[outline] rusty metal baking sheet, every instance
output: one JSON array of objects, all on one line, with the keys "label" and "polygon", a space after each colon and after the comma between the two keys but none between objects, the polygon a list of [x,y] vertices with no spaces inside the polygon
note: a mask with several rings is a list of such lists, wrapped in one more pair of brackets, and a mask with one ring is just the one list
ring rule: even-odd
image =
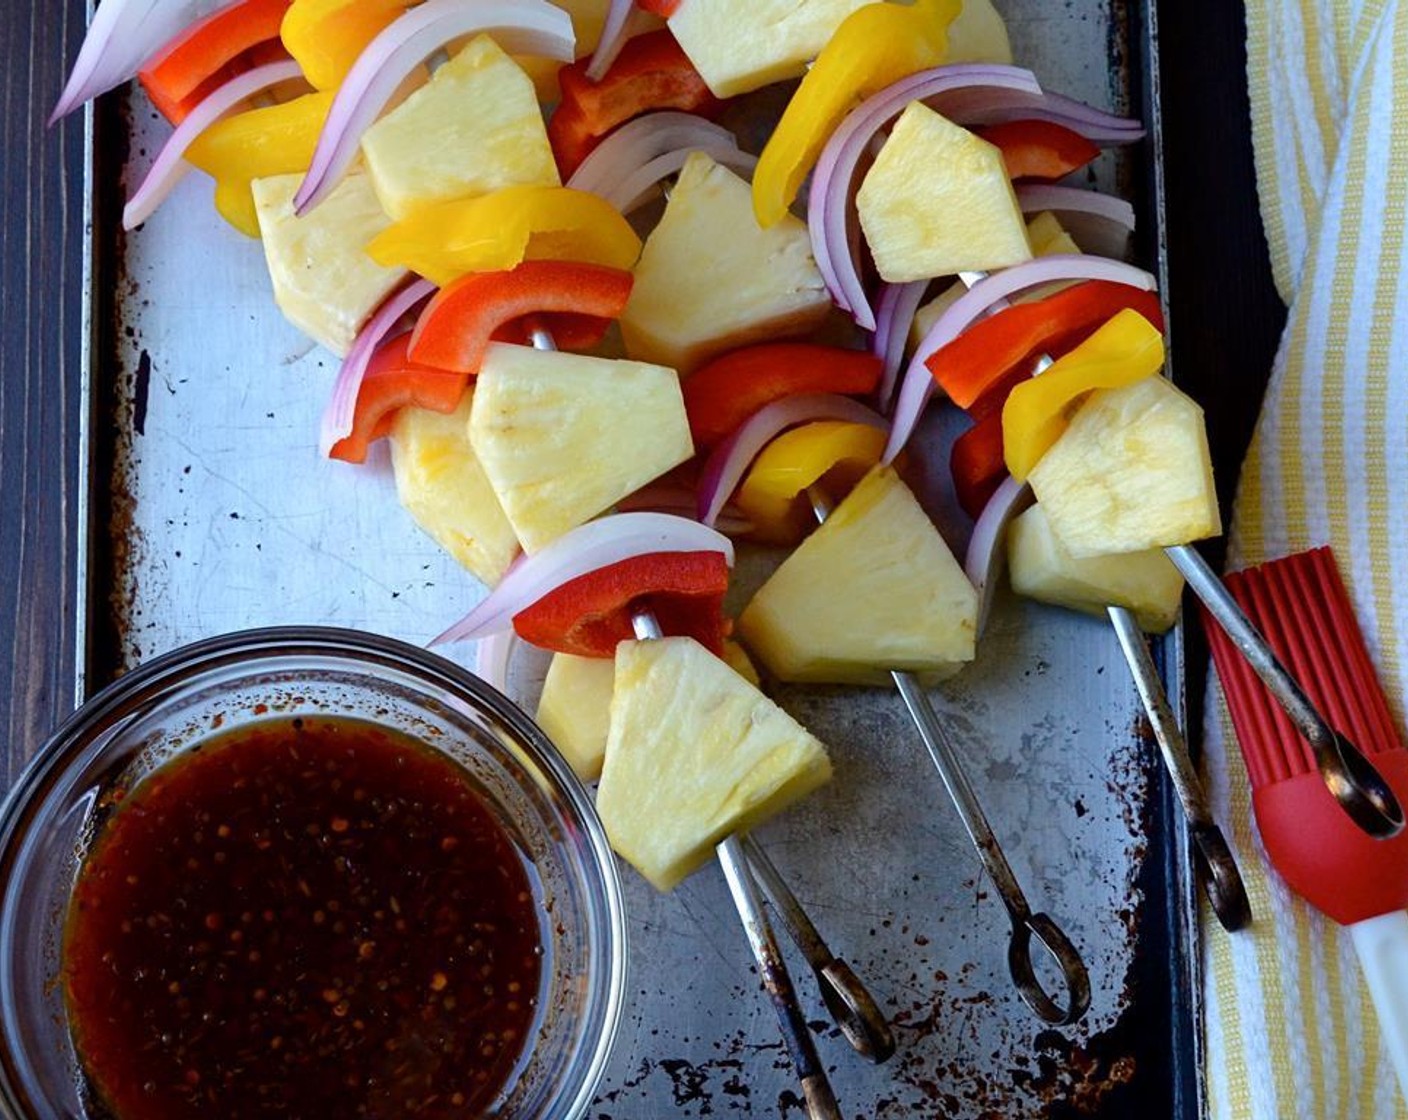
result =
[{"label": "rusty metal baking sheet", "polygon": [[[933,694],[1032,903],[1064,924],[1089,963],[1094,993],[1090,1015],[1074,1029],[1043,1029],[1014,997],[1005,971],[1006,915],[982,882],[975,857],[895,694],[872,689],[779,689],[777,699],[832,746],[837,780],[761,834],[834,949],[866,978],[896,1022],[899,1050],[886,1066],[864,1065],[832,1030],[800,960],[793,964],[845,1115],[853,1117],[1106,1115],[1197,1116],[1187,853],[1169,818],[1133,691],[1108,625],[1004,597],[974,666]],[[192,640],[244,627],[302,622],[357,627],[423,643],[482,594],[473,580],[419,531],[397,504],[384,451],[362,470],[318,459],[317,421],[338,364],[284,322],[273,305],[259,245],[233,234],[212,211],[209,181],[191,176],[154,220],[124,240],[101,212],[94,231],[111,283],[93,293],[101,314],[94,375],[106,451],[99,469],[104,517],[97,634],[109,637],[98,659],[119,668]],[[631,959],[627,1018],[593,1117],[638,1120],[675,1116],[803,1116],[797,1089],[718,872],[710,867],[667,896],[627,872]],[[1142,110],[1150,29],[1143,11],[1099,0],[1002,0],[1017,57],[1050,87],[1107,108]],[[125,137],[98,136],[100,153],[131,139],[125,183],[147,164],[163,128],[135,98]],[[1142,193],[1145,222],[1156,212],[1143,188],[1151,145],[1119,167],[1107,159],[1102,181]],[[1177,684],[1176,642],[1164,649]],[[743,566],[742,582],[760,577],[758,563]]]}]

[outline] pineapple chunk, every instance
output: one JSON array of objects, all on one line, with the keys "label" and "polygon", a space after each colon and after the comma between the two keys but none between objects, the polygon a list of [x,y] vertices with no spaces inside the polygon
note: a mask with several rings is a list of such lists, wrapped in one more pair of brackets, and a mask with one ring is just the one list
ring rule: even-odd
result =
[{"label": "pineapple chunk", "polygon": [[684,0],[667,22],[671,31],[714,95],[723,99],[804,74],[808,63],[818,55],[842,21],[870,0]]},{"label": "pineapple chunk", "polygon": [[889,282],[905,282],[973,270],[997,270],[1032,258],[1022,215],[999,149],[916,101],[905,108],[864,180],[856,199],[859,218],[880,275]]},{"label": "pineapple chunk", "polygon": [[606,755],[596,807],[613,848],[659,890],[669,890],[710,857],[715,845],[731,833],[754,827],[829,780],[831,768],[824,746],[752,685],[692,639],[680,637],[618,644]]},{"label": "pineapple chunk", "polygon": [[532,80],[488,36],[480,34],[436,70],[430,81],[365,131],[361,147],[378,196],[387,213],[399,221],[427,204],[482,194],[513,185],[559,185],[560,181]]},{"label": "pineapple chunk", "polygon": [[960,13],[949,26],[945,63],[976,62],[1011,64],[1013,59],[1007,28],[1001,16],[994,8],[990,0],[964,0]]},{"label": "pineapple chunk", "polygon": [[558,748],[580,779],[593,782],[600,776],[608,738],[609,716],[615,676],[615,665],[612,659],[588,658],[558,653],[553,656],[544,681],[537,710],[537,722]]},{"label": "pineapple chunk", "polygon": [[[1043,210],[1027,224],[1027,234],[1035,258],[1056,254],[1079,254],[1081,250],[1052,212]],[[916,312],[910,335],[910,347],[918,347],[941,316],[969,288],[962,281],[956,281]],[[1020,293],[1012,298],[1013,303],[1026,302],[1048,296],[1070,285],[1064,282],[1055,282]]]},{"label": "pineapple chunk", "polygon": [[366,175],[357,172],[347,175],[319,206],[300,218],[294,214],[293,199],[303,179],[302,173],[256,179],[251,186],[275,299],[287,320],[341,358],[345,356],[363,322],[407,275],[405,269],[381,267],[366,256],[362,247],[390,224]]},{"label": "pineapple chunk", "polygon": [[832,303],[813,258],[805,225],[791,214],[765,232],[756,223],[749,184],[702,153],[689,156],[661,220],[649,236],[635,270],[635,285],[620,324],[630,356],[671,366],[684,376],[716,353],[753,342],[804,333],[823,321]]},{"label": "pineapple chunk", "polygon": [[777,570],[752,599],[739,620],[740,635],[769,670],[783,681],[884,684],[891,669],[921,673],[932,681],[950,676],[975,656],[978,595],[924,511],[893,470],[879,466],[871,471],[823,524]]},{"label": "pineapple chunk", "polygon": [[525,550],[532,553],[692,456],[693,447],[677,376],[671,368],[494,343],[489,348],[478,375],[469,428],[471,442],[497,497]]},{"label": "pineapple chunk", "polygon": [[1132,610],[1140,626],[1149,633],[1162,633],[1172,626],[1181,605],[1183,578],[1161,549],[1078,558],[1072,556],[1052,532],[1044,510],[1038,503],[1009,524],[1007,542],[1010,579],[1014,591],[1029,598],[1102,617],[1108,604]]},{"label": "pineapple chunk", "polygon": [[1154,376],[1117,389],[1095,391],[1086,399],[1059,440],[1044,454],[1030,473],[1029,481],[1048,518],[1051,529],[1074,557],[1130,552],[1191,542],[1220,533],[1220,519],[1202,408],[1162,377]]},{"label": "pineapple chunk", "polygon": [[488,587],[497,584],[518,552],[518,540],[470,444],[468,429],[472,396],[471,390],[454,413],[445,414],[410,406],[397,410],[391,433],[391,457],[399,500],[421,528]]},{"label": "pineapple chunk", "polygon": [[723,643],[723,660],[732,669],[755,687],[761,687],[761,680],[753,663],[747,652],[738,642],[731,639],[725,639]]}]

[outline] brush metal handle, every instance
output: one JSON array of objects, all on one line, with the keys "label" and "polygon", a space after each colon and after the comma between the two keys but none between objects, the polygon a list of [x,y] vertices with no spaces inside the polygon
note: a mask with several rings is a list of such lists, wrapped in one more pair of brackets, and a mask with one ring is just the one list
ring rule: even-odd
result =
[{"label": "brush metal handle", "polygon": [[1331,728],[1210,566],[1190,544],[1170,547],[1164,550],[1196,594],[1314,750],[1322,780],[1344,810],[1366,834],[1381,839],[1396,836],[1404,828],[1404,813],[1399,801],[1383,777],[1357,746]]},{"label": "brush metal handle", "polygon": [[1381,1036],[1393,1063],[1403,1098],[1408,1102],[1408,912],[1396,911],[1353,924],[1348,927],[1378,1016]]},{"label": "brush metal handle", "polygon": [[1144,636],[1132,612],[1122,607],[1110,606],[1106,610],[1120,644],[1178,799],[1188,820],[1197,856],[1203,865],[1204,890],[1220,923],[1229,931],[1240,930],[1252,922],[1251,908],[1242,877],[1226,839],[1213,817],[1179,722],[1165,691]]}]

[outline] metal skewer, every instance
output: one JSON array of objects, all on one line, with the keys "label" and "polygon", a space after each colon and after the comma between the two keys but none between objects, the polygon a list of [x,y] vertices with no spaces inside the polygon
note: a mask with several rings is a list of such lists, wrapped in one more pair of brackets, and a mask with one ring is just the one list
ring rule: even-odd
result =
[{"label": "metal skewer", "polygon": [[[970,838],[987,875],[1004,903],[1012,926],[1008,949],[1009,972],[1021,997],[1039,1018],[1056,1026],[1077,1022],[1088,1009],[1091,994],[1088,972],[1074,944],[1046,913],[1034,913],[968,780],[959,759],[919,680],[909,672],[893,671],[891,675]],[[1030,946],[1034,937],[1061,970],[1066,996],[1064,1006],[1043,988],[1033,965]],[[818,522],[823,524],[834,509],[829,497],[818,486],[811,486],[806,492]]]},{"label": "metal skewer", "polygon": [[833,1020],[856,1051],[877,1064],[886,1061],[895,1051],[895,1039],[885,1016],[849,965],[834,955],[765,851],[750,835],[743,839],[743,848],[753,872],[794,943],[803,952],[817,980],[823,1000]]}]

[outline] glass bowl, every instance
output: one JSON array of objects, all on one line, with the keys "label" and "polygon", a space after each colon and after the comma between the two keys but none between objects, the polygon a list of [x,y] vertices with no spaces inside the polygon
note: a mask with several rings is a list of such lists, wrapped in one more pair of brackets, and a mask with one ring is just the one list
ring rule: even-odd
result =
[{"label": "glass bowl", "polygon": [[60,978],[60,951],[68,900],[86,850],[106,816],[114,793],[130,788],[158,766],[213,734],[262,720],[307,715],[361,719],[410,735],[465,766],[483,798],[516,842],[540,894],[539,925],[544,950],[536,1023],[518,1066],[489,1115],[540,1120],[576,1120],[593,1099],[619,1023],[625,982],[626,936],[620,887],[610,850],[585,790],[534,723],[500,693],[455,665],[402,642],[338,629],[284,628],[238,633],[189,646],[135,669],[88,702],[60,728],[21,777],[0,813],[0,1114],[37,1120],[106,1115],[86,1089],[69,1030]]}]

